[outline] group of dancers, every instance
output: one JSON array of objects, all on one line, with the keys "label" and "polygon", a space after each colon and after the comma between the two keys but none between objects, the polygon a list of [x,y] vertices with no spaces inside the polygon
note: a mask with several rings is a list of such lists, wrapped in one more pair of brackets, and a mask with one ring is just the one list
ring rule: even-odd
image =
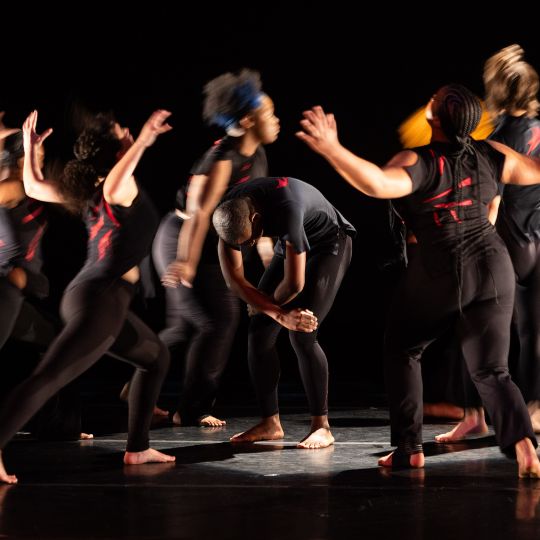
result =
[{"label": "group of dancers", "polygon": [[[158,110],[149,117],[136,139],[110,115],[98,115],[83,129],[74,146],[75,157],[56,178],[44,178],[42,166],[43,143],[53,130],[37,132],[38,111],[29,114],[22,129],[22,179],[8,176],[0,184],[0,292],[9,328],[2,318],[0,337],[11,335],[27,294],[43,294],[39,244],[46,226],[46,203],[62,204],[83,217],[88,231],[87,261],[63,293],[61,308],[63,325],[32,374],[10,392],[0,405],[0,450],[50,397],[91,367],[107,350],[136,368],[125,390],[130,407],[125,464],[175,461],[172,457],[149,447],[149,429],[156,402],[169,365],[169,352],[182,343],[186,348],[182,394],[173,422],[217,427],[225,423],[213,415],[213,406],[239,317],[238,296],[249,306],[248,362],[262,421],[230,440],[243,443],[284,438],[277,393],[280,368],[276,348],[278,333],[285,326],[297,359],[311,414],[311,428],[298,447],[308,449],[325,448],[334,442],[328,419],[328,360],[316,337],[350,265],[355,228],[314,186],[291,177],[269,177],[263,145],[276,141],[280,128],[271,98],[262,91],[259,73],[244,70],[237,74],[226,73],[205,86],[204,119],[227,132],[193,167],[188,184],[178,191],[176,209],[159,222],[150,200],[132,174],[147,148],[170,129],[168,111]],[[367,196],[392,200],[402,220],[418,241],[418,251],[401,278],[389,308],[384,343],[385,373],[390,409],[392,453],[378,461],[382,467],[423,468],[421,355],[427,346],[452,327],[473,382],[493,424],[502,453],[517,459],[519,476],[540,477],[535,434],[539,397],[534,386],[527,406],[507,367],[516,278],[536,295],[540,225],[540,161],[530,157],[540,152],[540,124],[536,121],[538,77],[516,45],[498,52],[485,66],[488,103],[500,121],[491,141],[476,141],[469,136],[482,116],[481,101],[462,85],[446,85],[433,94],[425,113],[433,132],[429,145],[400,152],[382,168],[352,153],[339,142],[335,117],[317,106],[305,112],[297,137],[326,159],[345,180]],[[141,275],[138,266],[150,250],[166,290],[166,327],[158,336],[128,308]],[[538,303],[531,297],[529,355],[536,371],[540,360]],[[244,270],[245,257],[258,244],[266,268],[258,284],[251,283]],[[505,231],[498,234],[488,215],[500,193]],[[465,435],[479,416],[471,412],[454,438]],[[7,472],[0,455],[0,482],[15,483],[17,478]],[[3,129],[5,140],[21,136]]]}]

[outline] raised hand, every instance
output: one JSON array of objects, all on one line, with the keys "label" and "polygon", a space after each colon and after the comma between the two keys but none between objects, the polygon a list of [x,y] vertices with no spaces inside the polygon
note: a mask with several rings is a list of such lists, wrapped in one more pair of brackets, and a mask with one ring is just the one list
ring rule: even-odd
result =
[{"label": "raised hand", "polygon": [[136,141],[138,143],[145,147],[151,146],[155,141],[157,137],[163,133],[170,131],[173,128],[165,121],[172,113],[162,109],[154,111],[143,126],[139,135]]},{"label": "raised hand", "polygon": [[305,142],[312,150],[323,155],[328,155],[339,143],[336,122],[333,114],[326,114],[321,106],[315,106],[310,110],[303,113],[304,119],[300,121],[303,131],[296,132],[296,136]]},{"label": "raised hand", "polygon": [[39,135],[36,130],[38,115],[38,111],[34,110],[28,116],[23,125],[23,143],[25,152],[29,152],[31,149],[35,149],[42,145],[45,139],[53,132],[53,128],[49,128]]}]

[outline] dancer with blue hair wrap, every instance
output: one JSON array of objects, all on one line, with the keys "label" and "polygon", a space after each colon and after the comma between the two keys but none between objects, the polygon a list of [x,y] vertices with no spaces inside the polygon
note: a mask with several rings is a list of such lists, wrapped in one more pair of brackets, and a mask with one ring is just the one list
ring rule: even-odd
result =
[{"label": "dancer with blue hair wrap", "polygon": [[[160,334],[161,340],[173,351],[181,345],[185,345],[185,360],[181,397],[173,417],[173,423],[216,427],[223,426],[225,422],[213,416],[212,411],[221,377],[227,362],[239,317],[239,305],[237,299],[228,289],[222,275],[217,254],[218,238],[211,224],[211,215],[225,193],[233,186],[250,182],[254,178],[268,176],[267,161],[263,146],[276,140],[279,130],[279,120],[275,117],[272,99],[262,92],[259,72],[244,69],[237,74],[225,73],[207,83],[204,89],[203,119],[209,124],[222,128],[227,134],[212,146],[193,166],[185,191],[186,207],[177,204],[176,210],[166,215],[162,221],[153,245],[153,256],[156,267],[166,286],[166,327]],[[266,252],[259,251],[264,262],[272,259],[273,247],[268,238]]]}]

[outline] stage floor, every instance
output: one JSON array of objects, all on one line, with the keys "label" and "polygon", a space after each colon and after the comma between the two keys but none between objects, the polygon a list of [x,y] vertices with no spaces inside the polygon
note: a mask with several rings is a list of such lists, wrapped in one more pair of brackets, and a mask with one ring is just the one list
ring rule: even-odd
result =
[{"label": "stage floor", "polygon": [[[253,424],[255,417],[229,416],[227,427],[216,429],[165,426],[152,428],[152,446],[176,456],[176,464],[121,465],[126,433],[105,434],[84,442],[39,442],[17,438],[5,450],[7,469],[20,477],[18,486],[0,486],[0,538],[193,539],[285,539],[370,538],[421,539],[540,538],[540,482],[517,479],[517,465],[500,454],[493,435],[465,443],[441,445],[427,441],[425,448],[427,460],[424,470],[391,472],[377,467],[377,458],[389,450],[388,412],[382,408],[343,409],[330,413],[336,445],[322,450],[298,450],[294,444],[305,435],[310,424],[307,415],[283,411],[282,418],[286,434],[284,441],[235,446],[228,442],[229,437]],[[449,424],[425,424],[424,440],[432,441],[435,434],[449,430]]]}]

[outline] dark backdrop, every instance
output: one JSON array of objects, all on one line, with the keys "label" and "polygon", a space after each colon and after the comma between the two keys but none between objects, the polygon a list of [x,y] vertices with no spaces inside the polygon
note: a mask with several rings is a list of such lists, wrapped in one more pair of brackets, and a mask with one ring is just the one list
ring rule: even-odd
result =
[{"label": "dark backdrop", "polygon": [[[1,102],[8,124],[19,125],[33,107],[40,110],[39,128],[54,127],[56,131],[47,143],[48,157],[68,157],[74,134],[70,113],[78,103],[92,110],[114,109],[120,122],[129,126],[135,135],[153,108],[166,108],[172,111],[173,132],[162,137],[145,155],[137,173],[162,215],[172,207],[176,186],[185,181],[190,165],[219,134],[201,124],[201,90],[205,82],[223,72],[248,67],[261,70],[264,89],[274,100],[282,128],[279,140],[267,148],[271,174],[294,176],[316,185],[358,228],[353,262],[336,303],[319,335],[330,359],[332,382],[339,386],[332,399],[382,390],[381,343],[385,309],[397,272],[381,270],[380,264],[391,248],[384,202],[371,200],[351,188],[321,159],[294,137],[303,110],[317,103],[336,114],[342,143],[361,155],[381,165],[400,148],[396,128],[410,113],[426,102],[439,85],[459,81],[482,95],[481,76],[483,61],[498,48],[516,42],[522,44],[532,65],[540,66],[536,37],[501,17],[493,24],[488,13],[472,14],[469,6],[440,6],[422,11],[385,5],[343,7],[340,2],[328,3],[323,10],[305,2],[242,3],[190,5],[190,17],[185,5],[153,2],[142,9],[135,4],[81,5],[60,14],[49,8],[27,8],[25,13],[4,13]],[[46,265],[53,284],[51,308],[84,256],[83,229],[67,215],[56,212],[45,242]],[[244,320],[224,382],[229,386],[248,379],[245,358]],[[298,379],[294,362],[284,342],[284,382],[294,385]],[[148,322],[158,330],[161,325],[162,304],[158,297],[145,311]],[[108,378],[105,367],[95,377]],[[124,13],[110,13],[112,5]]]}]

